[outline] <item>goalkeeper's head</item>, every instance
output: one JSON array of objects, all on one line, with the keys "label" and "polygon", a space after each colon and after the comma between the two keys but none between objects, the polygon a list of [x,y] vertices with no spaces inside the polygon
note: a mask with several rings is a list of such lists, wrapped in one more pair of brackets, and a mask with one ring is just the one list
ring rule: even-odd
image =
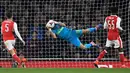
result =
[{"label": "goalkeeper's head", "polygon": [[111,14],[116,15],[118,14],[118,8],[116,7],[111,7],[110,10]]}]

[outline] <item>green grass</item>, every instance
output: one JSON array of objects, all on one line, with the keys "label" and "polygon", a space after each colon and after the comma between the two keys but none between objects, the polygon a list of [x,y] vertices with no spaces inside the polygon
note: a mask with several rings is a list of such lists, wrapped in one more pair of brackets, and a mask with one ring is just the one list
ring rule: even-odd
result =
[{"label": "green grass", "polygon": [[130,69],[118,69],[120,68],[114,69],[102,68],[98,69],[94,68],[96,69],[81,68],[1,68],[0,71],[0,73],[130,73]]}]

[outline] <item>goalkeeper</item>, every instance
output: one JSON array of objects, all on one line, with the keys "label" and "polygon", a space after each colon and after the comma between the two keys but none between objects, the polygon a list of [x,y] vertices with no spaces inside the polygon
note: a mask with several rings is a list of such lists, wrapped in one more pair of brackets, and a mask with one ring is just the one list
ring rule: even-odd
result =
[{"label": "goalkeeper", "polygon": [[46,25],[46,26],[50,33],[52,37],[56,39],[57,37],[65,40],[82,49],[86,49],[92,47],[93,46],[97,46],[98,48],[98,45],[93,42],[91,42],[88,44],[84,44],[84,45],[80,42],[79,38],[80,36],[89,32],[91,33],[96,31],[97,30],[101,27],[103,26],[100,24],[95,27],[96,28],[91,28],[79,30],[73,30],[69,28],[67,28],[65,24],[61,22],[57,22],[53,20],[49,20],[49,21]]}]

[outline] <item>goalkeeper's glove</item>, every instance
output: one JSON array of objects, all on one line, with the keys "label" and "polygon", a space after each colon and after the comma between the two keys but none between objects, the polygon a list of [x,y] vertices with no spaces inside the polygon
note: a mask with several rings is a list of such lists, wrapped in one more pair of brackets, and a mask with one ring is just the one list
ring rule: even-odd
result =
[{"label": "goalkeeper's glove", "polygon": [[103,27],[103,25],[102,24],[98,24],[96,27],[96,29],[99,29]]}]

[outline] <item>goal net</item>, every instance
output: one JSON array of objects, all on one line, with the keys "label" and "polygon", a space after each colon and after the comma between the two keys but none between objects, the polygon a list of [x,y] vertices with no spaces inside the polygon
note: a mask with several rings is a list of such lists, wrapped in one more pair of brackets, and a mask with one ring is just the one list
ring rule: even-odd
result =
[{"label": "goal net", "polygon": [[[47,29],[45,27],[46,23],[51,19],[58,21],[60,21],[66,23],[69,28],[76,29],[83,29],[91,27],[95,27],[98,24],[103,24],[106,16],[110,15],[109,8],[112,7],[117,7],[118,9],[118,14],[122,19],[121,25],[126,31],[126,33],[122,34],[121,37],[123,41],[123,50],[125,54],[125,57],[129,59],[130,57],[130,36],[130,29],[130,4],[129,0],[0,0],[0,21],[2,22],[5,18],[5,13],[8,11],[12,11],[14,19],[13,20],[17,22],[19,31],[24,40],[25,40],[26,44],[27,45],[23,46],[20,40],[16,38],[16,43],[15,47],[19,56],[27,58],[28,61],[25,63],[26,67],[31,68],[42,68],[40,67],[49,68],[94,68],[93,62],[97,57],[103,48],[99,48],[93,47],[92,48],[83,50],[72,45],[64,40],[58,39],[56,40],[50,37],[51,36],[47,33]],[[102,47],[104,47],[106,42],[106,32],[102,29],[101,29],[95,33],[88,33],[80,38],[81,42],[84,43],[88,43],[92,41],[96,42],[97,43]],[[116,68],[119,67],[120,63],[119,59],[118,50],[116,49],[110,49],[110,52],[107,54],[105,56],[101,61],[101,65],[108,67],[109,65]],[[12,60],[11,56],[6,49],[4,45],[1,36],[0,61],[0,66],[3,67],[14,67],[15,62]],[[125,64],[130,66],[130,62],[125,62],[127,63]]]}]

